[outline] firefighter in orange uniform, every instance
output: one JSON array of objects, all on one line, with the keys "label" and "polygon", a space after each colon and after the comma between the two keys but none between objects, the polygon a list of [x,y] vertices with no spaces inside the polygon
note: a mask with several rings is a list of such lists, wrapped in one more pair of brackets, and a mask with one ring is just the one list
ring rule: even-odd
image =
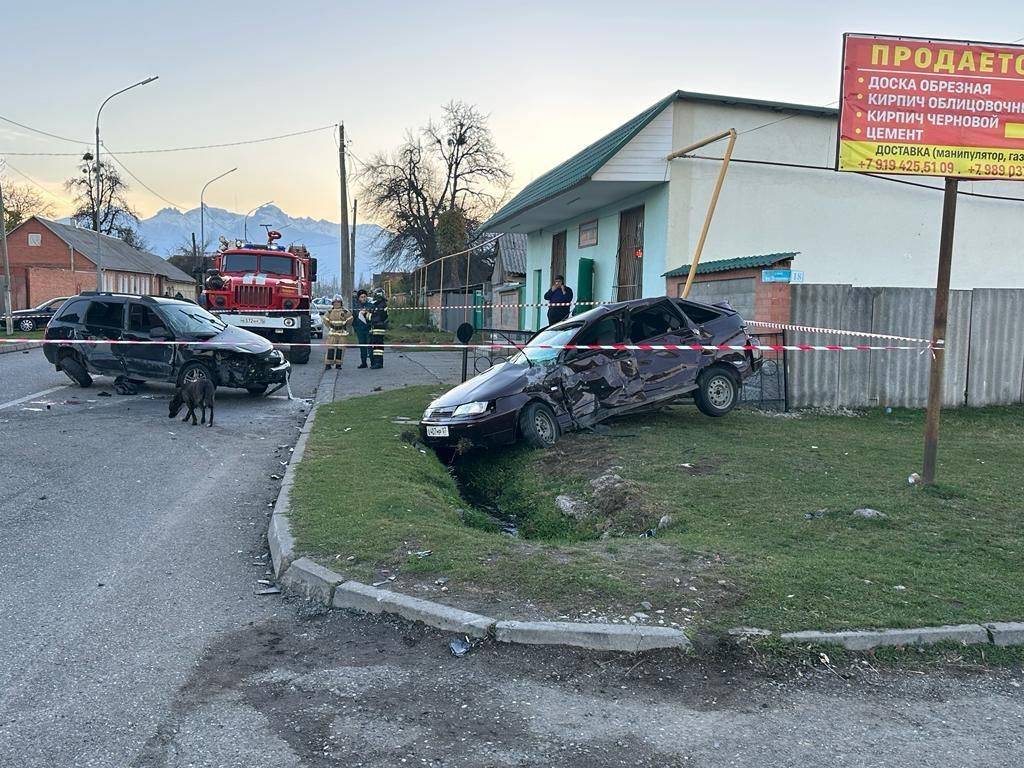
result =
[{"label": "firefighter in orange uniform", "polygon": [[323,319],[328,332],[327,336],[324,362],[325,368],[329,370],[333,364],[336,369],[341,369],[344,355],[344,344],[347,340],[349,327],[352,321],[352,314],[344,308],[341,297],[335,296],[333,300],[331,309]]}]

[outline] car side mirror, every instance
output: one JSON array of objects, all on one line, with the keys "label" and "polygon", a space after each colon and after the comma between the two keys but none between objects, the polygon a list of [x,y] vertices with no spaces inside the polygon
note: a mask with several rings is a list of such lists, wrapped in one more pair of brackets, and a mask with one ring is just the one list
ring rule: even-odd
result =
[{"label": "car side mirror", "polygon": [[171,338],[170,334],[166,327],[162,326],[155,326],[149,331],[150,338],[154,340],[170,340]]}]

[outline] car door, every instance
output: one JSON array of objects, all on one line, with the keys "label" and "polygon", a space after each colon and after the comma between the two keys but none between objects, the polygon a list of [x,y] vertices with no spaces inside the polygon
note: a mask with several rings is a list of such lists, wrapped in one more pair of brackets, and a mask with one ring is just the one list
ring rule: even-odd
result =
[{"label": "car door", "polygon": [[[648,399],[660,399],[683,393],[693,388],[705,354],[712,356],[713,352],[690,349],[638,349],[635,353],[645,393]],[[684,317],[668,299],[647,306],[633,309],[629,315],[629,340],[632,345],[650,345],[654,347],[698,344],[697,338]]]},{"label": "car door", "polygon": [[115,352],[116,346],[108,342],[121,340],[124,329],[124,319],[125,303],[123,299],[103,297],[91,300],[83,318],[83,324],[80,328],[79,335],[82,340],[90,343],[81,345],[83,354],[91,368],[102,374],[115,375],[122,374],[122,363],[119,353]]},{"label": "car door", "polygon": [[[645,397],[633,350],[608,350],[568,349],[563,356],[561,382],[565,401],[576,421],[584,425],[598,421],[608,416],[643,404]],[[609,345],[623,342],[625,313],[620,311],[596,319],[583,328],[573,340],[572,345]]]},{"label": "car door", "polygon": [[[116,353],[121,356],[124,368],[131,377],[154,380],[169,380],[172,376],[174,346],[167,344],[127,344],[116,348]],[[142,302],[130,301],[127,307],[127,323],[124,337],[125,341],[154,341],[150,333],[155,327],[169,331],[164,320],[160,316],[155,308]]]}]

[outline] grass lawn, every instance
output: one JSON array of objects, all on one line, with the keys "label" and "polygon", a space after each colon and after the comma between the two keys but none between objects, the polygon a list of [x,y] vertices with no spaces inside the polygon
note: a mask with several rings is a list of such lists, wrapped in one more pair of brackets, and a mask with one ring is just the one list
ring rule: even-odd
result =
[{"label": "grass lawn", "polygon": [[21,331],[15,328],[14,333],[10,335],[6,334],[6,330],[0,330],[0,337],[5,338],[18,338],[41,339],[43,338],[45,332],[45,328],[40,328],[29,332]]},{"label": "grass lawn", "polygon": [[[402,437],[416,426],[394,423],[399,416],[416,420],[431,397],[431,388],[418,387],[322,406],[292,494],[298,546],[351,577],[383,582],[394,575],[396,588],[506,615],[617,619],[653,603],[647,622],[719,628],[743,624],[780,630],[913,626],[1024,618],[1024,440],[1024,408],[957,410],[943,413],[939,485],[928,489],[907,485],[907,476],[920,466],[923,413],[902,410],[892,414],[768,416],[742,410],[711,420],[687,405],[612,423],[606,433],[567,435],[554,450],[481,453],[464,461],[459,472],[475,507],[460,496],[452,475],[437,460]],[[589,481],[611,470],[626,481],[611,504],[596,498]],[[561,493],[591,505],[579,521],[556,512],[554,498]],[[501,534],[492,514],[517,522],[519,538]],[[672,521],[652,539],[638,536],[667,514]],[[885,519],[861,519],[850,514],[863,506],[883,511]]]}]

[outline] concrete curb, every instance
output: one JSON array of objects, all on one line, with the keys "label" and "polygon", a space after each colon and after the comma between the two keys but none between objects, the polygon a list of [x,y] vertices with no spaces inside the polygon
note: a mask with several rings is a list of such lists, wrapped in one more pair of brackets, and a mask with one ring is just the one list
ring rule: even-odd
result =
[{"label": "concrete curb", "polygon": [[355,610],[368,613],[388,613],[397,615],[411,621],[418,621],[435,628],[481,638],[488,636],[498,622],[491,618],[438,603],[386,590],[382,590],[353,581],[346,581],[335,589],[332,607]]},{"label": "concrete curb", "polygon": [[0,345],[0,354],[11,353],[22,351],[25,351],[36,348],[40,348],[44,345],[40,343],[32,342],[31,343],[11,344],[6,344]]},{"label": "concrete curb", "polygon": [[[295,541],[290,530],[290,525],[287,515],[290,505],[290,493],[294,483],[296,465],[302,460],[309,435],[318,411],[318,405],[313,403],[301,429],[299,436],[291,454],[273,510],[267,536],[275,574],[279,580],[295,559]],[[329,596],[326,602],[331,601]]]},{"label": "concrete curb", "polygon": [[617,651],[633,653],[662,648],[677,648],[687,650],[691,649],[691,643],[682,631],[671,628],[641,625],[597,624],[566,622],[542,622],[498,621],[495,627],[495,637],[500,642],[540,645],[563,645],[603,651]]},{"label": "concrete curb", "polygon": [[957,642],[965,644],[986,644],[990,642],[989,633],[983,626],[975,624],[945,626],[905,629],[888,629],[869,631],[844,631],[832,632],[804,631],[780,634],[780,639],[785,642],[794,643],[827,644],[840,645],[850,650],[865,650],[888,646],[929,645],[946,641]]}]

